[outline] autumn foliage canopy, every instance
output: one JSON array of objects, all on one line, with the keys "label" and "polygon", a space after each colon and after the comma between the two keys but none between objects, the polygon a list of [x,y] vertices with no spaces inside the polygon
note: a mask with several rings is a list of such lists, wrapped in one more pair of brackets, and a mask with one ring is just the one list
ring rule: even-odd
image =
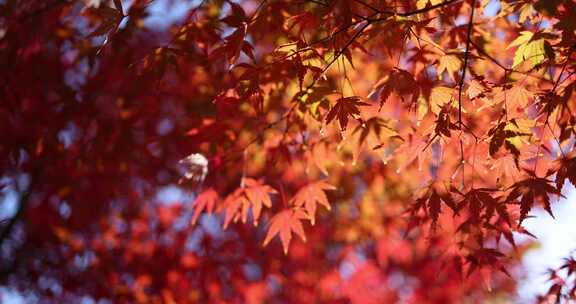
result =
[{"label": "autumn foliage canopy", "polygon": [[[127,0],[0,0],[0,214],[0,283],[31,298],[52,303],[74,303],[86,298],[116,303],[480,303],[515,300],[523,270],[519,262],[534,238],[524,223],[540,208],[553,215],[551,206],[566,195],[567,184],[576,185],[576,2],[568,0],[252,0],[241,1]],[[567,256],[564,266],[550,271],[549,292],[531,300],[549,304],[576,300],[576,260]],[[151,22],[159,8],[174,11],[178,17]]]}]

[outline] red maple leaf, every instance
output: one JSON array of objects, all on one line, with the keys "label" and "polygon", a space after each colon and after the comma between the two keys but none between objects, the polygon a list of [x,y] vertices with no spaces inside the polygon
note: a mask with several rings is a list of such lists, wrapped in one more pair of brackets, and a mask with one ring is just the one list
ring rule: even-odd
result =
[{"label": "red maple leaf", "polygon": [[418,212],[420,209],[424,209],[432,220],[432,222],[434,225],[437,221],[441,212],[441,203],[444,202],[449,208],[453,210],[454,214],[458,213],[459,209],[450,195],[450,194],[444,191],[439,191],[435,189],[432,185],[424,195],[416,200],[416,204],[409,211],[414,214]]},{"label": "red maple leaf", "polygon": [[511,186],[511,191],[506,199],[507,202],[516,202],[519,197],[520,199],[520,217],[519,224],[525,219],[535,203],[538,203],[554,218],[551,208],[549,195],[552,194],[560,196],[563,196],[560,191],[553,186],[551,181],[546,178],[537,177],[533,172],[530,172],[530,177],[518,182]]},{"label": "red maple leaf", "polygon": [[369,104],[361,101],[361,98],[356,96],[352,96],[350,97],[344,97],[339,99],[334,106],[328,113],[326,117],[326,122],[329,123],[337,117],[342,130],[346,129],[348,123],[349,117],[355,117],[360,114],[358,106],[368,106]]},{"label": "red maple leaf", "polygon": [[562,158],[557,161],[557,167],[556,182],[557,190],[561,191],[566,179],[568,179],[572,185],[576,186],[576,152],[572,152],[562,157]]}]

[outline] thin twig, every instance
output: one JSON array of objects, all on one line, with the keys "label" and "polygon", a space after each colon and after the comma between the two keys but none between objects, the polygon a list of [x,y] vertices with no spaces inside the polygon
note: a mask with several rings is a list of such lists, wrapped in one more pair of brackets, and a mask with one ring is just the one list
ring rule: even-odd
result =
[{"label": "thin twig", "polygon": [[461,186],[463,190],[465,186],[465,170],[464,166],[465,162],[463,147],[462,138],[462,127],[463,123],[462,116],[462,94],[470,52],[470,46],[474,15],[475,7],[476,0],[473,0],[471,6],[471,10],[468,24],[466,40],[466,44],[464,56],[464,61],[460,80],[459,84],[458,95],[458,124],[461,132],[459,141],[460,143],[460,151],[461,159],[460,164],[462,167],[462,182]]},{"label": "thin twig", "polygon": [[473,22],[475,7],[476,0],[473,0],[472,3],[467,32],[466,46],[464,56],[464,62],[461,75],[459,86],[458,109],[458,123],[461,124],[462,122],[462,93],[469,57],[470,51],[471,33],[472,35]]},{"label": "thin twig", "polygon": [[[448,5],[451,4],[461,1],[462,0],[450,0],[430,6],[412,11],[402,13],[390,11],[383,11],[380,13],[385,14],[389,14],[404,17],[408,17],[428,12]],[[388,17],[388,16],[384,17],[382,17],[375,19],[371,19],[368,21],[375,22],[383,21],[389,18]]]},{"label": "thin twig", "polygon": [[[566,58],[566,62],[564,63],[560,72],[550,92],[552,94],[554,94],[554,92],[560,83],[563,74],[567,66],[570,61],[570,57],[574,49],[573,47],[570,52],[568,54]],[[542,144],[540,143],[538,146],[537,150],[535,163],[533,168],[534,174],[536,174],[537,164],[538,164],[539,156],[538,158],[541,148]],[[546,118],[544,124],[544,126],[546,126],[548,123],[551,113],[547,113]],[[544,137],[545,127],[543,127],[542,129],[541,136],[541,141],[543,137]]]}]

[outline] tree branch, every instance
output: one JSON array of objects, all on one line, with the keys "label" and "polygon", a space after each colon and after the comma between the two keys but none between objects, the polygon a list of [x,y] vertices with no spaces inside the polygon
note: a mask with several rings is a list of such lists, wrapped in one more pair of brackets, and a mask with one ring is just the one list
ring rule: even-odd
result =
[{"label": "tree branch", "polygon": [[[412,11],[401,13],[390,11],[383,11],[380,13],[394,15],[405,17],[407,17],[419,14],[428,12],[460,1],[462,0],[448,0],[441,3],[436,4],[431,6],[419,9]],[[386,20],[390,16],[385,16],[387,17],[381,17],[376,19],[372,19],[369,21],[376,22]]]},{"label": "tree branch", "polygon": [[476,0],[473,0],[472,3],[467,32],[466,46],[464,56],[464,62],[463,66],[459,85],[458,106],[458,122],[461,129],[462,119],[462,93],[469,57],[470,50],[471,36],[473,26],[473,22],[475,7]]}]

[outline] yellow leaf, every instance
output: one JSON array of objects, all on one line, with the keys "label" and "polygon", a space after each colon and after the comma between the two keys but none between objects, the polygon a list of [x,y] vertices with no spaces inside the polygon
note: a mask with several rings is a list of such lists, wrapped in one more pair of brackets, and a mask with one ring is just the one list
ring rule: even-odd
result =
[{"label": "yellow leaf", "polygon": [[524,23],[532,14],[534,11],[532,5],[527,3],[522,6],[520,10],[519,21],[520,24]]},{"label": "yellow leaf", "polygon": [[506,142],[507,141],[511,144],[517,149],[520,150],[524,141],[520,136],[516,136],[514,137],[506,138]]},{"label": "yellow leaf", "polygon": [[429,0],[417,0],[416,4],[416,8],[418,9],[422,9],[423,8],[427,5],[428,1]]},{"label": "yellow leaf", "polygon": [[538,39],[534,39],[534,33],[527,31],[523,31],[520,36],[510,43],[507,49],[514,47],[518,47],[514,55],[513,60],[513,68],[519,65],[525,61],[529,61],[533,66],[542,63],[546,58],[546,41],[542,38]]},{"label": "yellow leaf", "polygon": [[451,103],[452,99],[452,95],[455,89],[451,88],[442,86],[435,86],[432,90],[430,97],[430,108],[433,113],[437,115],[440,113],[441,107],[447,103]]},{"label": "yellow leaf", "polygon": [[460,70],[462,63],[460,59],[457,55],[453,54],[446,54],[439,59],[439,62],[437,70],[437,74],[440,79],[444,71],[447,71],[452,80],[455,80],[454,74]]},{"label": "yellow leaf", "polygon": [[532,38],[534,34],[533,32],[527,31],[523,31],[519,34],[521,35],[518,37],[509,44],[507,48],[508,49],[522,45],[523,45],[529,42]]},{"label": "yellow leaf", "polygon": [[545,40],[543,39],[539,39],[529,43],[526,48],[523,55],[525,60],[530,60],[533,65],[536,65],[541,63],[545,60],[546,56],[545,45]]},{"label": "yellow leaf", "polygon": [[534,126],[534,120],[526,118],[518,118],[514,119],[515,124],[513,124],[516,131],[524,133],[529,133],[533,132],[531,131]]},{"label": "yellow leaf", "polygon": [[432,5],[436,5],[442,3],[443,0],[417,0],[416,5],[417,9],[420,9],[425,8],[428,3],[429,3]]}]

